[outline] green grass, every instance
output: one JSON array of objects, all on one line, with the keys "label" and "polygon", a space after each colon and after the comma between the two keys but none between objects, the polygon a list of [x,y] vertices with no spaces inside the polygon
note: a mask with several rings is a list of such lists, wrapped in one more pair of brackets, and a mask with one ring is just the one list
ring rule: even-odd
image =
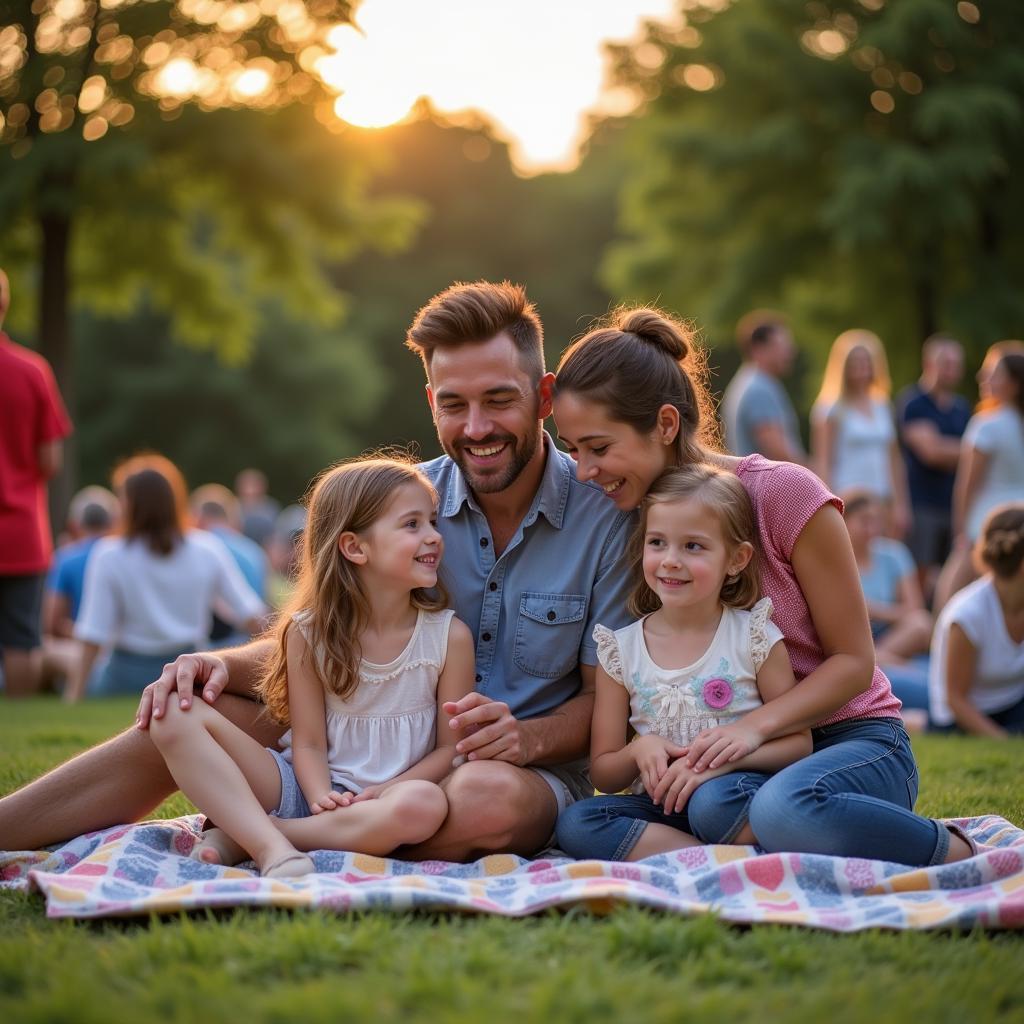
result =
[{"label": "green grass", "polygon": [[[123,922],[80,923],[45,919],[42,897],[0,892],[0,1021],[19,1022],[236,1021],[256,1022],[439,1021],[593,1022],[604,1021],[702,1021],[883,1022],[1024,1021],[1024,937],[1016,934],[864,933],[847,936],[773,926],[735,928],[708,917],[684,919],[625,907],[601,919],[578,910],[523,920],[436,915],[337,915],[252,911]],[[955,816],[991,811],[1024,823],[1024,745],[923,736],[914,741],[923,777],[919,809],[928,815]],[[0,705],[0,793],[5,793],[63,758],[109,735],[131,716],[131,702],[92,702],[70,709],[50,699]],[[191,806],[179,796],[161,806],[159,816],[185,813]]]}]

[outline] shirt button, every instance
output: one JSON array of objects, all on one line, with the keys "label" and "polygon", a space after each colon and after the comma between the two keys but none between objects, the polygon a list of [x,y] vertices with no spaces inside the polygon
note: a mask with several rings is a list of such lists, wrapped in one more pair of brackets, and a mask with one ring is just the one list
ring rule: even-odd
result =
[{"label": "shirt button", "polygon": [[497,583],[492,581],[489,585],[489,590],[492,592],[497,590]]},{"label": "shirt button", "polygon": [[483,632],[481,639],[485,642],[489,642],[491,639],[491,634],[488,632]]},{"label": "shirt button", "polygon": [[482,681],[482,677],[480,674],[476,674],[475,676],[475,680],[478,684]]},{"label": "shirt button", "polygon": [[550,621],[554,621],[557,617],[555,610],[550,610],[547,614],[547,619]]},{"label": "shirt button", "polygon": [[486,548],[489,546],[489,542],[487,538],[480,538],[479,543],[482,548]]}]

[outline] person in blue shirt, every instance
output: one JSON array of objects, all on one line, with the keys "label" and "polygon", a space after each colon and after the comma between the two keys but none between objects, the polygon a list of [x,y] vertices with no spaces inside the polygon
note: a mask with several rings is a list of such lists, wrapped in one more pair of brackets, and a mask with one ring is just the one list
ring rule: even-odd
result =
[{"label": "person in blue shirt", "polygon": [[[542,425],[550,410],[553,375],[544,371],[541,323],[521,286],[481,282],[449,287],[418,312],[406,342],[422,358],[427,376],[427,393],[444,456],[423,466],[439,493],[438,528],[446,542],[443,578],[458,616],[469,625],[475,641],[476,689],[447,710],[453,727],[468,732],[458,745],[458,765],[443,784],[451,810],[435,838],[408,851],[411,857],[462,860],[501,850],[530,856],[548,844],[560,809],[593,791],[585,772],[597,661],[593,625],[624,626],[630,577],[626,548],[636,512],[618,510],[595,485],[578,481],[570,456],[556,449]],[[146,731],[151,717],[162,718],[170,699],[187,709],[199,684],[202,698],[265,743],[275,743],[278,735],[251,696],[267,646],[259,641],[234,651],[179,656],[144,693],[135,728],[76,758],[0,802],[0,830],[13,848],[29,848],[145,814],[175,787]],[[72,787],[77,800],[60,799]]]},{"label": "person in blue shirt", "polygon": [[971,408],[966,399],[955,391],[963,375],[964,359],[962,347],[956,340],[944,335],[934,335],[925,342],[922,351],[922,373],[920,379],[898,394],[896,405],[899,437],[906,465],[913,524],[907,540],[919,572],[919,579],[925,593],[930,593],[940,569],[950,553],[952,542],[952,497],[962,438],[971,415]]}]

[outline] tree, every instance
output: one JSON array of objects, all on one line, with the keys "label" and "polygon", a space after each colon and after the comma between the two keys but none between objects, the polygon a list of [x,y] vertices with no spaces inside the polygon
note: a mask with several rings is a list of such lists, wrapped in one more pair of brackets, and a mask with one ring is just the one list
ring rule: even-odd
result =
[{"label": "tree", "polygon": [[323,124],[335,125],[329,96],[314,72],[330,28],[348,18],[350,5],[342,0],[260,0],[14,0],[11,23],[0,31],[0,96],[6,107],[0,138],[0,233],[14,242],[14,259],[38,264],[38,344],[53,365],[65,397],[74,405],[69,297],[96,311],[125,315],[143,300],[169,317],[174,336],[236,362],[245,357],[255,333],[263,299],[277,297],[294,317],[323,329],[336,326],[343,306],[326,269],[367,243],[389,248],[405,242],[418,214],[410,204],[365,199],[370,166],[347,142],[329,135]]},{"label": "tree", "polygon": [[735,318],[754,305],[782,306],[792,312],[803,339],[823,350],[837,331],[855,324],[876,329],[890,344],[899,376],[913,373],[921,340],[937,329],[952,330],[977,348],[1024,329],[1024,300],[1017,286],[1024,255],[1024,133],[1024,27],[1014,0],[955,3],[951,0],[760,0],[756,3],[690,3],[682,27],[652,29],[642,46],[620,53],[621,76],[647,97],[646,116],[636,122],[629,145],[634,165],[621,203],[625,239],[611,249],[604,265],[605,279],[617,294],[646,298],[658,294],[666,304],[699,316],[713,338],[729,337]]}]

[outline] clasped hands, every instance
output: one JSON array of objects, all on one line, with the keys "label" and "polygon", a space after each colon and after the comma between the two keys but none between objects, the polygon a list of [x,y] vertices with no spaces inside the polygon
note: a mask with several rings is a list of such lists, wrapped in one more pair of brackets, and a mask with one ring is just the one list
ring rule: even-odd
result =
[{"label": "clasped hands", "polygon": [[662,806],[665,813],[681,813],[694,791],[705,781],[730,772],[729,764],[757,749],[764,740],[752,729],[742,726],[742,721],[702,731],[687,747],[675,744],[655,734],[634,737],[630,746],[644,788],[655,804]]}]

